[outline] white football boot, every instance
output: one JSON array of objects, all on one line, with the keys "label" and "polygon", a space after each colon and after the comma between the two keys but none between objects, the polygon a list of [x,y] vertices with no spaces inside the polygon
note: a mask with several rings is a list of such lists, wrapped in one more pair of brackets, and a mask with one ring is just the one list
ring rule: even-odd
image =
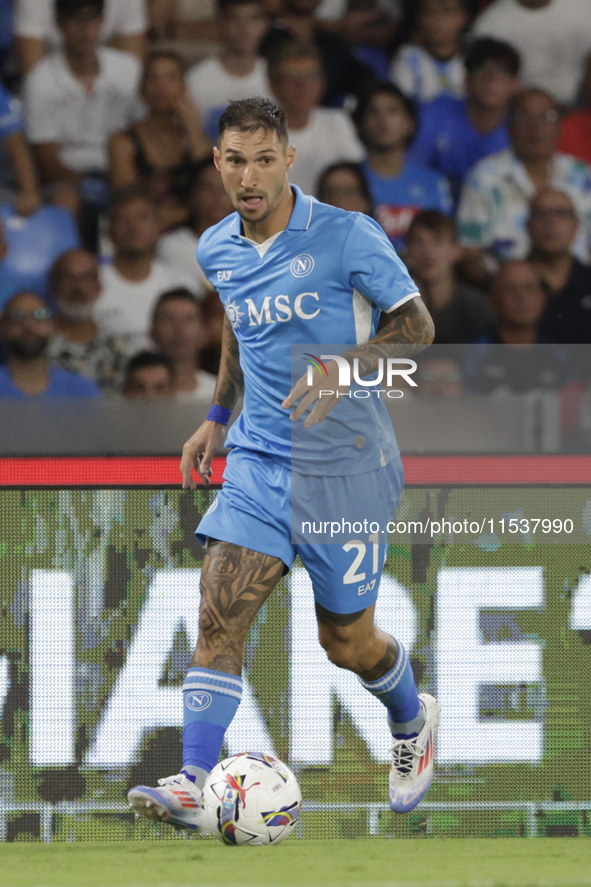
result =
[{"label": "white football boot", "polygon": [[127,796],[129,804],[137,815],[142,816],[153,822],[161,822],[169,824],[181,829],[201,830],[204,825],[203,792],[198,786],[183,773],[158,780],[159,787],[154,788],[141,785],[133,788],[129,791]]},{"label": "white football boot", "polygon": [[440,707],[435,698],[428,694],[419,694],[426,720],[419,734],[411,739],[394,739],[392,751],[392,763],[389,778],[389,798],[391,810],[398,813],[408,813],[418,805],[430,787],[433,777],[434,746],[439,723]]}]

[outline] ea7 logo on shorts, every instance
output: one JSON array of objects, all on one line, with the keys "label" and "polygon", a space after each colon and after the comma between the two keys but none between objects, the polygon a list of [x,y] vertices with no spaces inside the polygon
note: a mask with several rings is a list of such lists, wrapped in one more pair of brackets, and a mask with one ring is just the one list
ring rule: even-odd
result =
[{"label": "ea7 logo on shorts", "polygon": [[217,278],[218,282],[226,282],[230,280],[232,275],[232,271],[231,270],[227,271],[217,271]]},{"label": "ea7 logo on shorts", "polygon": [[213,700],[211,694],[205,691],[194,691],[196,692],[189,693],[186,698],[186,705],[192,710],[197,712],[205,710],[211,705]]},{"label": "ea7 logo on shorts", "polygon": [[303,254],[296,257],[291,263],[290,268],[292,275],[299,279],[307,276],[314,270],[315,265],[314,259],[308,254]]},{"label": "ea7 logo on shorts", "polygon": [[374,579],[369,582],[358,586],[358,595],[362,595],[370,591],[374,590],[376,583],[376,579]]}]

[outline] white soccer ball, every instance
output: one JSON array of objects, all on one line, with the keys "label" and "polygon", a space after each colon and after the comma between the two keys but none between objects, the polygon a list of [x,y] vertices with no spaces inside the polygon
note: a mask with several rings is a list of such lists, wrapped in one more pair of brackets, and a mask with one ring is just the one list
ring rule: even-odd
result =
[{"label": "white soccer ball", "polygon": [[204,785],[204,804],[207,828],[224,843],[234,845],[245,844],[260,845],[275,844],[287,838],[293,831],[301,810],[301,792],[296,777],[284,763],[268,755],[258,752],[245,752],[230,757],[217,764],[210,773]]}]

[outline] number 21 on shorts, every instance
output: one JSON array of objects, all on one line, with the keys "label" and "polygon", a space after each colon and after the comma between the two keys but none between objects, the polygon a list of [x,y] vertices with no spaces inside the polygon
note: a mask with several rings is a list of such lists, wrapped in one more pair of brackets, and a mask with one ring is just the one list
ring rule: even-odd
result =
[{"label": "number 21 on shorts", "polygon": [[372,578],[368,578],[367,572],[359,569],[366,558],[368,546],[365,542],[358,540],[352,540],[344,544],[341,548],[346,552],[357,551],[352,563],[343,576],[343,585],[358,584],[358,595],[362,595],[375,589],[385,558],[385,549],[381,565],[380,561],[380,554],[379,535],[376,533],[369,536],[369,542],[371,546]]}]

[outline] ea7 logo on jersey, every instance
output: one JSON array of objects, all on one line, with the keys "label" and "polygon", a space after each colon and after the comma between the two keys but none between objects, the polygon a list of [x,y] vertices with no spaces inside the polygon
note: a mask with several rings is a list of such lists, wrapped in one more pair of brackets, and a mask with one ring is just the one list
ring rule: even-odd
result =
[{"label": "ea7 logo on jersey", "polygon": [[227,271],[217,271],[217,278],[218,282],[226,282],[230,280],[232,275],[232,271],[231,270]]},{"label": "ea7 logo on jersey", "polygon": [[290,269],[292,275],[298,278],[302,278],[308,276],[313,271],[315,264],[313,257],[308,254],[303,254],[298,256],[291,262]]}]

